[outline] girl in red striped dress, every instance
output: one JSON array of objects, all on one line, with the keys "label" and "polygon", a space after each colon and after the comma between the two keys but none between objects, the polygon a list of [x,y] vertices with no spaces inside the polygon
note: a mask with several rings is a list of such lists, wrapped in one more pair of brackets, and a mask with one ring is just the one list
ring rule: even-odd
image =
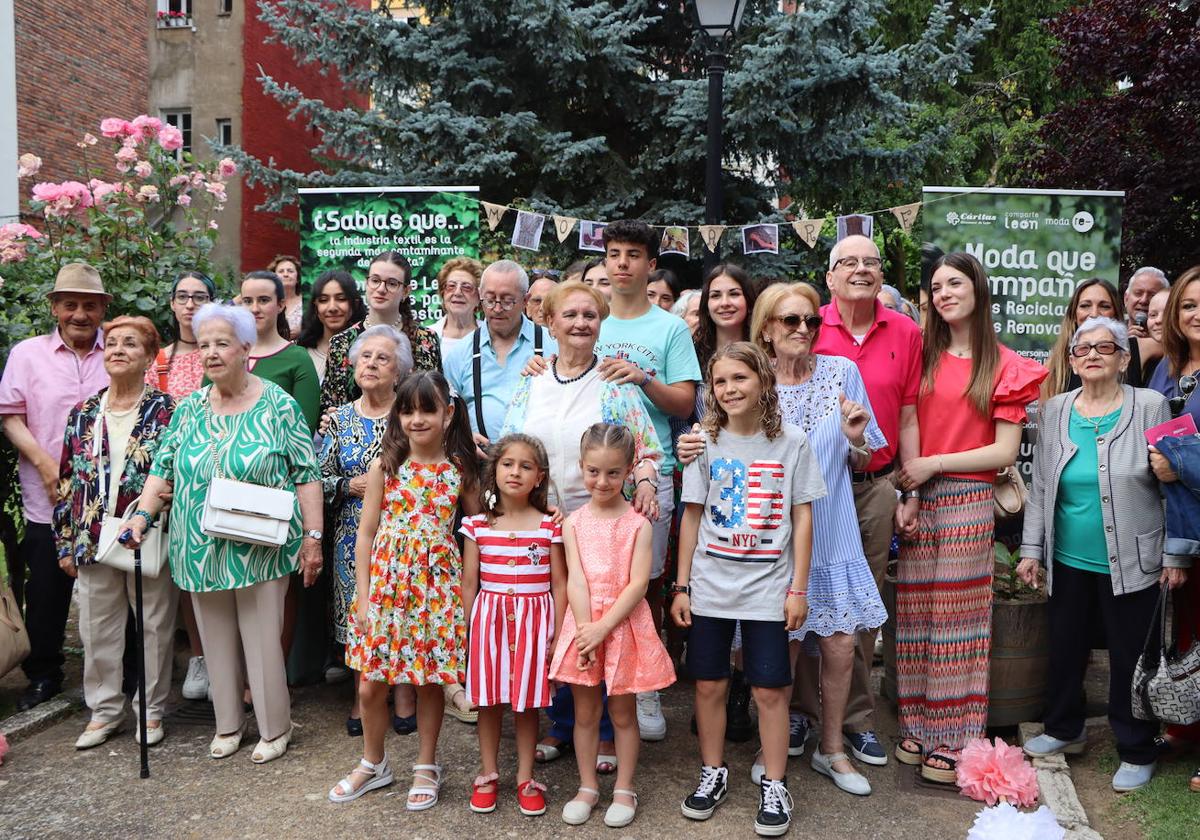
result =
[{"label": "girl in red striped dress", "polygon": [[466,539],[464,550],[463,594],[466,611],[470,615],[466,690],[471,703],[479,708],[478,726],[482,772],[474,781],[470,807],[478,814],[495,811],[498,795],[498,757],[503,705],[510,705],[514,714],[518,758],[517,795],[519,810],[533,817],[545,813],[544,786],[532,779],[538,728],[538,709],[551,705],[548,667],[553,641],[561,627],[566,603],[566,575],[561,528],[547,512],[548,457],[540,441],[523,434],[506,435],[490,451],[481,488],[485,514],[464,518],[460,531]]}]

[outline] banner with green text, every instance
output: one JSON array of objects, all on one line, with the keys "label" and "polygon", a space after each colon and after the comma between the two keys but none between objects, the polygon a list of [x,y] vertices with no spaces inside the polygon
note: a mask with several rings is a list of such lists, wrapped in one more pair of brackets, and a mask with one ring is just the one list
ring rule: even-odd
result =
[{"label": "banner with green text", "polygon": [[993,304],[993,320],[1001,343],[1044,364],[1060,329],[1063,315],[1078,282],[1098,275],[1118,287],[1123,192],[979,188],[925,187],[924,192],[924,238],[947,252],[966,251],[978,258],[988,272]]},{"label": "banner with green text", "polygon": [[328,269],[348,270],[363,290],[371,256],[390,249],[406,255],[414,269],[413,312],[419,323],[430,324],[442,315],[436,287],[436,275],[443,264],[454,257],[479,257],[479,213],[475,186],[300,188],[300,258],[309,282]]}]

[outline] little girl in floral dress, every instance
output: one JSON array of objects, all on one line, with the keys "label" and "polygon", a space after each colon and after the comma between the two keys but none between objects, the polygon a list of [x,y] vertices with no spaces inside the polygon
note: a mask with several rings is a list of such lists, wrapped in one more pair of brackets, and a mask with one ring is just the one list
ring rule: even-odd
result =
[{"label": "little girl in floral dress", "polygon": [[466,406],[437,371],[411,374],[399,387],[382,442],[381,455],[370,466],[356,548],[357,583],[347,664],[362,676],[359,691],[365,753],[358,766],[329,792],[330,801],[347,802],[395,780],[383,747],[389,719],[386,701],[392,685],[406,683],[416,686],[419,754],[406,804],[409,811],[427,810],[437,804],[443,773],[434,760],[444,711],[443,684],[465,681],[466,635],[461,588],[462,560],[452,531],[460,498],[466,513],[477,513],[477,464]]}]

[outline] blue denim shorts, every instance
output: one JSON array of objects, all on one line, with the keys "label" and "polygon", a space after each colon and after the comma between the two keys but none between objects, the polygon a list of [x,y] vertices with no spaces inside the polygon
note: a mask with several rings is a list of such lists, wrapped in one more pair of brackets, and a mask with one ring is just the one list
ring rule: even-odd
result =
[{"label": "blue denim shorts", "polygon": [[[788,635],[784,621],[741,620],[743,667],[747,683],[752,686],[774,688],[791,686],[793,679],[788,651]],[[733,639],[738,620],[697,615],[693,613],[687,641],[687,667],[693,679],[718,681],[730,678],[730,657]]]}]

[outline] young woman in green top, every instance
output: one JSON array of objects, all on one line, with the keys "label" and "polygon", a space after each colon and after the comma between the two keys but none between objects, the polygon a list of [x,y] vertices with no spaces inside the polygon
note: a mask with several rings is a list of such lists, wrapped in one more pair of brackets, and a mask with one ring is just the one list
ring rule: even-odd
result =
[{"label": "young woman in green top", "polygon": [[[251,271],[242,281],[238,302],[255,317],[256,340],[248,359],[248,370],[258,377],[276,383],[299,404],[310,431],[316,432],[319,418],[320,382],[308,351],[290,343],[290,333],[286,316],[284,287],[280,278],[271,271]],[[283,633],[283,649],[287,660],[289,684],[306,684],[323,679],[327,643],[326,623],[327,603],[330,592],[327,580],[309,590],[299,586],[294,574],[287,595]]]},{"label": "young woman in green top", "polygon": [[254,315],[257,338],[248,360],[248,369],[257,376],[276,383],[298,402],[310,429],[316,432],[319,416],[320,384],[314,365],[306,350],[290,343],[291,336],[286,317],[284,287],[279,277],[270,271],[252,271],[243,278],[238,302]]}]

